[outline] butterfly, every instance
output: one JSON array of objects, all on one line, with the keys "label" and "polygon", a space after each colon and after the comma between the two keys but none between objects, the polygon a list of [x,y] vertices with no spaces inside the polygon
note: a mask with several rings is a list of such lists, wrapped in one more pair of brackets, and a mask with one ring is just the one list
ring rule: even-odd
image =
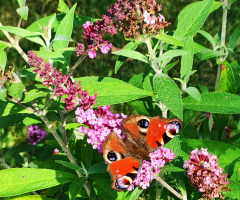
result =
[{"label": "butterfly", "polygon": [[180,130],[182,126],[182,121],[176,117],[172,119],[163,118],[163,117],[156,116],[151,119],[149,117],[141,115],[132,115],[122,121],[122,127],[123,125],[122,134],[126,137],[121,138],[113,132],[108,135],[102,146],[103,152],[103,158],[108,164],[107,170],[112,178],[112,188],[118,191],[122,191],[128,188],[137,176],[138,172],[141,168],[142,160],[150,161],[149,154],[150,153],[157,150],[171,140]]}]

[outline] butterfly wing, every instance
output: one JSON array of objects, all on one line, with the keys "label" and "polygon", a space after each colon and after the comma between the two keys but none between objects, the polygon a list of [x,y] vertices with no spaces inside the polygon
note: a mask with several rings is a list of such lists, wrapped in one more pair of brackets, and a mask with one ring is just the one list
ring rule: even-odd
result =
[{"label": "butterfly wing", "polygon": [[145,145],[149,151],[154,151],[155,149],[160,147],[164,145],[168,142],[173,138],[175,137],[175,136],[180,130],[182,126],[182,121],[180,120],[176,117],[172,119],[168,119],[157,116],[151,119],[147,130]]},{"label": "butterfly wing", "polygon": [[107,169],[112,179],[112,188],[118,191],[122,191],[126,189],[133,181],[136,178],[141,161],[140,159],[131,156],[131,149],[129,141],[127,142],[126,142],[120,138],[113,132],[106,138],[106,139],[102,146],[103,150],[103,157],[108,164],[108,168]]}]

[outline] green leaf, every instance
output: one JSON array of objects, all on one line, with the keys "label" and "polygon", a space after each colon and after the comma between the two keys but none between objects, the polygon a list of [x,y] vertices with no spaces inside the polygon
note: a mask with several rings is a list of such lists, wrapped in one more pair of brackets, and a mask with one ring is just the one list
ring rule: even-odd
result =
[{"label": "green leaf", "polygon": [[43,35],[42,33],[38,32],[32,32],[25,29],[20,28],[11,26],[0,26],[0,30],[9,32],[22,37],[34,36]]},{"label": "green leaf", "polygon": [[97,94],[96,104],[93,106],[95,107],[99,106],[116,104],[126,102],[144,97],[148,96],[152,96],[153,94],[152,92],[140,89],[124,82],[120,81],[116,82],[96,82],[91,84],[85,85],[83,87],[84,91],[86,88],[90,95],[94,95],[94,93],[98,93]]},{"label": "green leaf", "polygon": [[73,41],[71,38],[65,35],[59,35],[53,39],[52,42],[55,41]]},{"label": "green leaf", "polygon": [[189,109],[213,113],[226,114],[239,114],[240,112],[240,97],[236,95],[228,93],[222,93],[214,92],[212,93],[205,93],[201,94],[201,99],[202,100],[198,101],[191,97],[184,98],[183,101],[184,109]]},{"label": "green leaf", "polygon": [[234,94],[236,93],[236,84],[235,79],[231,65],[227,62],[226,61],[221,65],[222,67],[221,73],[217,88],[217,92],[226,92]]},{"label": "green leaf", "polygon": [[182,38],[186,36],[194,36],[199,29],[200,29],[210,12],[213,4],[214,0],[204,0],[202,1],[193,3],[185,7],[180,13],[177,19],[177,28],[174,34],[174,36],[182,37]]},{"label": "green leaf", "polygon": [[163,41],[169,44],[171,44],[175,46],[182,46],[183,48],[184,44],[182,41],[181,41],[172,36],[163,34],[158,34],[160,35],[156,35],[155,38],[161,41]]},{"label": "green leaf", "polygon": [[82,140],[81,147],[81,153],[82,163],[84,164],[84,168],[87,170],[89,169],[92,163],[92,145],[88,144],[87,142],[87,138],[85,135],[84,140]]},{"label": "green leaf", "polygon": [[214,39],[208,32],[201,30],[199,30],[198,33],[199,33],[207,39],[211,44],[213,48],[214,50],[215,48],[215,43]]},{"label": "green leaf", "polygon": [[20,7],[22,7],[23,3],[24,0],[17,0]]},{"label": "green leaf", "polygon": [[[128,58],[124,56],[118,56],[115,66],[115,74],[117,73],[119,69],[126,60]],[[138,43],[133,42],[129,42],[124,48],[125,49],[135,50],[137,48],[138,44]]]},{"label": "green leaf", "polygon": [[240,23],[235,29],[232,34],[229,40],[228,47],[229,48],[233,50],[237,43],[240,37]]},{"label": "green leaf", "polygon": [[204,93],[209,93],[208,87],[205,86],[200,84],[199,82],[198,85],[198,86],[201,92]]},{"label": "green leaf", "polygon": [[175,83],[170,77],[165,74],[156,74],[153,78],[153,84],[154,90],[157,94],[158,95],[161,102],[175,115],[182,120],[183,118],[183,109],[181,93],[178,87]]},{"label": "green leaf", "polygon": [[21,77],[25,77],[29,79],[36,80],[34,81],[42,82],[42,81],[37,75],[35,72],[32,71],[37,68],[33,67],[32,68],[28,68],[23,70],[21,76]]},{"label": "green leaf", "polygon": [[69,9],[67,5],[64,1],[65,0],[59,0],[58,6],[57,9],[60,13],[68,13],[69,11]]},{"label": "green leaf", "polygon": [[179,167],[172,166],[168,165],[165,165],[161,170],[161,171],[176,172],[185,172],[185,170]]},{"label": "green leaf", "polygon": [[29,126],[29,125],[42,123],[41,119],[33,114],[14,114],[16,115],[11,114],[13,115],[1,116],[0,117],[0,128],[4,128],[12,126]]},{"label": "green leaf", "polygon": [[232,199],[235,200],[240,199],[240,182],[230,180],[230,185],[229,187],[230,191],[228,191],[225,195],[224,193],[224,197],[229,197],[227,198],[226,199],[230,198],[228,199]]},{"label": "green leaf", "polygon": [[49,51],[43,50],[39,51],[34,51],[37,55],[37,56],[42,58],[45,59],[61,60],[65,60],[64,56],[60,53],[56,52]]},{"label": "green leaf", "polygon": [[[2,101],[6,101],[7,93],[7,89],[3,88],[0,88],[0,100]],[[2,102],[0,103],[1,104],[2,104]],[[0,106],[1,108],[1,105]]]},{"label": "green leaf", "polygon": [[[181,63],[181,70],[180,68],[181,79],[188,73],[192,70],[193,63],[194,51],[193,38],[191,37],[186,37],[184,40],[185,45],[183,49],[185,51],[189,53],[187,54],[182,56]],[[186,79],[186,84],[188,81],[188,79]]]},{"label": "green leaf", "polygon": [[50,20],[52,19],[54,15],[55,15],[57,14],[52,14],[52,15],[42,18],[36,21],[26,28],[26,30],[33,32],[41,32],[43,27],[43,26],[47,26],[48,25]]},{"label": "green leaf", "polygon": [[2,76],[4,74],[7,61],[7,56],[5,51],[4,50],[7,46],[8,48],[8,46],[2,43],[0,43],[0,72],[2,69]]},{"label": "green leaf", "polygon": [[29,9],[28,6],[24,6],[24,7],[19,8],[16,10],[19,15],[25,20],[27,20],[28,16]]},{"label": "green leaf", "polygon": [[68,168],[72,169],[76,171],[78,171],[82,170],[82,167],[79,166],[75,164],[65,161],[60,160],[56,160],[54,161]]},{"label": "green leaf", "polygon": [[107,171],[107,164],[103,163],[98,163],[93,165],[89,168],[88,173],[89,174],[102,173],[106,173]]},{"label": "green leaf", "polygon": [[5,116],[18,113],[31,113],[30,111],[23,107],[17,104],[7,101],[3,102],[1,102],[0,105],[0,116]]},{"label": "green leaf", "polygon": [[11,200],[54,200],[52,198],[48,198],[44,196],[36,195],[23,195],[25,196],[15,197],[11,198]]},{"label": "green leaf", "polygon": [[144,190],[139,187],[136,187],[132,193],[131,191],[131,194],[129,198],[129,200],[136,200],[143,191]]},{"label": "green leaf", "polygon": [[181,50],[170,50],[166,52],[161,55],[157,58],[154,60],[157,62],[159,62],[166,59],[171,59],[175,57],[184,55],[188,54],[188,52]]},{"label": "green leaf", "polygon": [[19,101],[22,97],[22,96],[24,89],[24,85],[21,83],[12,83],[11,87],[10,85],[9,92],[10,96],[11,96],[15,99]]},{"label": "green leaf", "polygon": [[22,194],[33,191],[40,190],[51,187],[61,184],[73,181],[76,177],[76,175],[56,170],[45,169],[25,168],[13,168],[11,169],[7,169],[0,171],[0,195],[1,197],[12,196]]},{"label": "green leaf", "polygon": [[149,63],[149,62],[148,58],[139,52],[133,50],[127,49],[122,49],[124,50],[120,50],[118,51],[112,52],[112,54],[116,54],[117,55],[126,57],[135,59],[141,61],[145,63]]},{"label": "green leaf", "polygon": [[217,1],[214,1],[212,8],[210,12],[211,14],[213,12],[221,7],[222,7],[222,3]]},{"label": "green leaf", "polygon": [[[61,22],[56,33],[55,38],[59,36],[60,35],[64,35],[69,38],[71,37],[73,27],[74,13],[75,9],[77,4],[76,3],[66,15]],[[53,46],[54,49],[60,49],[67,48],[69,43],[69,41],[61,40],[62,41],[57,40],[59,41],[54,41]]]},{"label": "green leaf", "polygon": [[168,70],[169,70],[177,64],[178,64],[179,60],[178,60],[174,62],[169,64],[164,67],[163,72],[166,74]]},{"label": "green leaf", "polygon": [[235,81],[236,85],[236,89],[240,88],[240,63],[239,65],[238,61],[234,61],[231,63],[231,67],[233,71]]},{"label": "green leaf", "polygon": [[69,190],[69,198],[70,200],[74,200],[79,192],[82,188],[86,182],[87,180],[87,178],[85,177],[81,177],[77,179],[71,183]]},{"label": "green leaf", "polygon": [[210,49],[203,49],[205,50],[201,50],[197,55],[197,56],[201,61],[204,60],[211,58],[220,57],[218,56],[223,56],[226,54],[224,53],[219,51],[215,51]]},{"label": "green leaf", "polygon": [[189,87],[183,90],[196,100],[199,101],[200,101],[201,97],[201,95],[197,88],[193,87]]}]

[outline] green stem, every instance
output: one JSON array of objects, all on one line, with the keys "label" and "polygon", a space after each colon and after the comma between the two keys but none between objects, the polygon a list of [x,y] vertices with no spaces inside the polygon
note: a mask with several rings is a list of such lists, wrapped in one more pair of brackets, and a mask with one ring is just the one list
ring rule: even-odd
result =
[{"label": "green stem", "polygon": [[183,200],[183,197],[176,191],[170,186],[161,178],[156,174],[155,173],[154,178],[159,182],[171,192],[178,198],[182,200]]},{"label": "green stem", "polygon": [[[231,1],[227,0],[222,0],[223,13],[222,24],[221,38],[220,47],[221,45],[220,51],[224,53],[225,51],[225,47],[224,49],[225,45],[226,32],[227,22],[227,15],[229,3]],[[217,76],[215,86],[215,90],[217,90],[217,88],[220,77],[222,69],[221,68],[222,64],[226,58],[227,57],[223,56],[219,58],[220,64],[218,65]]]}]

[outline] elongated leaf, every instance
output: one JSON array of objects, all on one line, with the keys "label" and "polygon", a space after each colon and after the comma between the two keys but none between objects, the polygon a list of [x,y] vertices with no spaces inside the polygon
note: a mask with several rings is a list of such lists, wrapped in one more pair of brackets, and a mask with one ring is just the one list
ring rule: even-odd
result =
[{"label": "elongated leaf", "polygon": [[217,1],[214,1],[212,8],[210,12],[211,14],[213,12],[221,7],[222,7],[222,3]]},{"label": "elongated leaf", "polygon": [[122,50],[117,51],[111,53],[113,54],[116,54],[117,55],[126,57],[135,59],[141,61],[145,63],[149,63],[149,61],[147,57],[140,53],[129,49],[124,49]]},{"label": "elongated leaf", "polygon": [[22,98],[23,91],[24,89],[24,85],[21,83],[13,83],[9,89],[9,93],[14,99],[19,100]]},{"label": "elongated leaf", "polygon": [[[76,6],[76,3],[70,10],[67,14],[63,19],[60,24],[56,33],[55,38],[59,36],[60,35],[64,35],[69,38],[71,37],[73,26],[74,14]],[[68,47],[69,41],[61,40],[62,41],[56,40],[58,41],[54,41],[53,45],[54,49],[62,49]]]},{"label": "elongated leaf", "polygon": [[202,1],[193,3],[185,7],[180,13],[177,20],[177,28],[174,34],[174,36],[182,37],[189,36],[194,36],[199,29],[200,29],[210,12],[213,4],[214,0],[204,0]]},{"label": "elongated leaf", "polygon": [[214,93],[205,93],[201,94],[201,99],[202,100],[198,101],[191,97],[184,98],[183,100],[183,104],[185,109],[189,109],[213,113],[226,114],[239,114],[240,112],[240,96],[228,93],[220,93],[216,92]]},{"label": "elongated leaf", "polygon": [[165,74],[166,72],[167,74],[168,69],[169,70],[176,65],[179,61],[178,59],[177,61],[176,61],[165,66],[163,70]]},{"label": "elongated leaf", "polygon": [[79,166],[69,162],[60,160],[55,160],[55,162],[59,163],[66,167],[77,171],[77,170],[81,170],[82,168]]},{"label": "elongated leaf", "polygon": [[2,74],[0,75],[3,75],[4,74],[7,60],[7,56],[5,51],[3,50],[7,47],[8,47],[6,44],[0,43],[0,72],[2,69]]},{"label": "elongated leaf", "polygon": [[86,183],[87,179],[86,177],[81,177],[77,179],[71,183],[69,190],[69,198],[70,200],[74,200],[81,189],[84,185]]},{"label": "elongated leaf", "polygon": [[92,147],[91,145],[87,143],[87,137],[85,136],[81,144],[81,154],[82,162],[84,166],[84,168],[88,170],[90,167],[92,163]]},{"label": "elongated leaf", "polygon": [[5,116],[18,113],[31,113],[30,111],[19,105],[8,101],[4,102],[1,102],[0,105],[0,116]]},{"label": "elongated leaf", "polygon": [[157,94],[160,99],[160,100],[167,108],[171,110],[172,113],[182,120],[183,118],[183,107],[182,102],[181,93],[178,87],[175,83],[170,77],[165,74],[156,74],[153,78],[153,84],[154,90]]},{"label": "elongated leaf", "polygon": [[125,83],[123,83],[119,81],[120,82],[96,82],[91,84],[85,85],[84,85],[83,89],[87,89],[90,95],[94,95],[94,93],[97,93],[96,105],[95,103],[94,107],[96,107],[100,105],[109,105],[121,103],[126,102],[148,96],[152,96],[153,94],[152,92],[140,89],[129,84]]},{"label": "elongated leaf", "polygon": [[27,93],[22,101],[20,102],[25,103],[26,103],[31,101],[40,97],[46,97],[47,93],[48,95],[50,91],[47,89],[41,88],[43,89],[34,89],[28,92]]},{"label": "elongated leaf", "polygon": [[49,59],[58,60],[56,59],[61,60],[65,60],[64,56],[61,54],[57,52],[48,51],[44,50],[40,50],[42,51],[35,51],[35,53],[36,53],[38,57],[40,57],[44,59]]},{"label": "elongated leaf", "polygon": [[232,49],[233,50],[238,41],[240,37],[240,23],[235,29],[231,36],[229,41],[228,48]]},{"label": "elongated leaf", "polygon": [[[115,66],[115,75],[119,69],[126,60],[128,58],[124,56],[118,56]],[[123,48],[126,49],[135,50],[137,48],[138,44],[139,43],[130,42]]]},{"label": "elongated leaf", "polygon": [[54,200],[52,198],[48,198],[44,196],[38,195],[25,195],[27,196],[14,197],[10,199],[13,200]]},{"label": "elongated leaf", "polygon": [[42,35],[42,33],[40,32],[32,32],[25,29],[20,28],[16,27],[8,26],[0,26],[0,30],[7,31],[7,32],[12,33],[19,36],[23,37],[34,36]]},{"label": "elongated leaf", "polygon": [[18,195],[33,191],[39,190],[55,186],[61,184],[65,183],[70,182],[77,178],[76,175],[56,170],[45,169],[25,168],[13,168],[11,169],[7,169],[0,171],[0,195],[1,197]]},{"label": "elongated leaf", "polygon": [[4,128],[14,126],[29,126],[29,125],[42,123],[41,119],[35,115],[33,114],[16,114],[14,115],[0,116],[0,128]]},{"label": "elongated leaf", "polygon": [[183,90],[196,100],[199,101],[200,101],[201,97],[201,95],[197,88],[193,87],[189,87]]},{"label": "elongated leaf", "polygon": [[208,32],[201,30],[199,30],[198,33],[199,33],[205,37],[211,44],[213,48],[214,50],[215,48],[215,43],[214,39]]},{"label": "elongated leaf", "polygon": [[106,173],[107,171],[107,165],[104,163],[98,163],[96,164],[91,166],[88,171],[88,174],[102,173]]},{"label": "elongated leaf", "polygon": [[236,93],[236,84],[233,72],[231,65],[227,62],[225,61],[223,65],[222,63],[222,68],[220,77],[217,88],[217,92],[226,92],[234,94]]},{"label": "elongated leaf", "polygon": [[24,69],[22,72],[21,77],[25,77],[29,79],[36,80],[34,81],[42,82],[42,80],[38,77],[36,73],[32,71],[36,68],[33,67],[32,68]]},{"label": "elongated leaf", "polygon": [[57,9],[60,13],[68,13],[69,11],[69,9],[67,5],[63,0],[59,0],[59,1]]},{"label": "elongated leaf", "polygon": [[156,59],[154,60],[157,62],[159,62],[166,59],[171,59],[175,57],[184,55],[188,54],[188,52],[181,50],[171,50],[167,51],[166,53],[164,53]]},{"label": "elongated leaf", "polygon": [[[7,93],[7,89],[3,88],[0,88],[0,100],[2,101],[6,101]],[[0,103],[1,105],[2,103],[3,102]],[[1,107],[1,106],[0,105],[0,107]]]},{"label": "elongated leaf", "polygon": [[56,14],[52,14],[52,15],[42,18],[36,21],[26,28],[26,30],[34,32],[40,32],[42,31],[42,27],[45,25],[46,26],[48,25],[50,20],[52,19],[53,15],[57,15]]},{"label": "elongated leaf", "polygon": [[[189,53],[187,54],[182,56],[181,63],[181,70],[180,68],[181,79],[187,75],[185,74],[187,74],[192,70],[193,62],[194,51],[193,38],[191,37],[186,37],[184,41],[185,45],[183,49],[185,51]],[[188,81],[188,77],[186,80],[186,84]]]},{"label": "elongated leaf", "polygon": [[231,63],[231,67],[233,71],[235,81],[236,85],[236,89],[240,88],[240,65],[238,61],[234,61]]},{"label": "elongated leaf", "polygon": [[141,187],[136,187],[138,188],[135,188],[133,192],[131,194],[129,198],[129,200],[133,200],[137,199],[139,195],[143,192],[143,189],[139,188]]},{"label": "elongated leaf", "polygon": [[182,46],[183,48],[184,44],[182,41],[181,41],[177,39],[172,36],[163,34],[158,34],[160,35],[157,35],[154,37],[161,41],[163,41],[169,44],[171,44],[175,46]]},{"label": "elongated leaf", "polygon": [[224,193],[224,197],[228,197],[225,199],[240,199],[240,182],[238,181],[234,181],[230,180],[230,185],[229,187],[230,191],[228,191],[225,195]]},{"label": "elongated leaf", "polygon": [[200,60],[205,60],[211,58],[220,57],[218,56],[223,56],[226,54],[224,53],[219,51],[215,51],[210,49],[203,49],[205,50],[201,50],[197,55]]}]

